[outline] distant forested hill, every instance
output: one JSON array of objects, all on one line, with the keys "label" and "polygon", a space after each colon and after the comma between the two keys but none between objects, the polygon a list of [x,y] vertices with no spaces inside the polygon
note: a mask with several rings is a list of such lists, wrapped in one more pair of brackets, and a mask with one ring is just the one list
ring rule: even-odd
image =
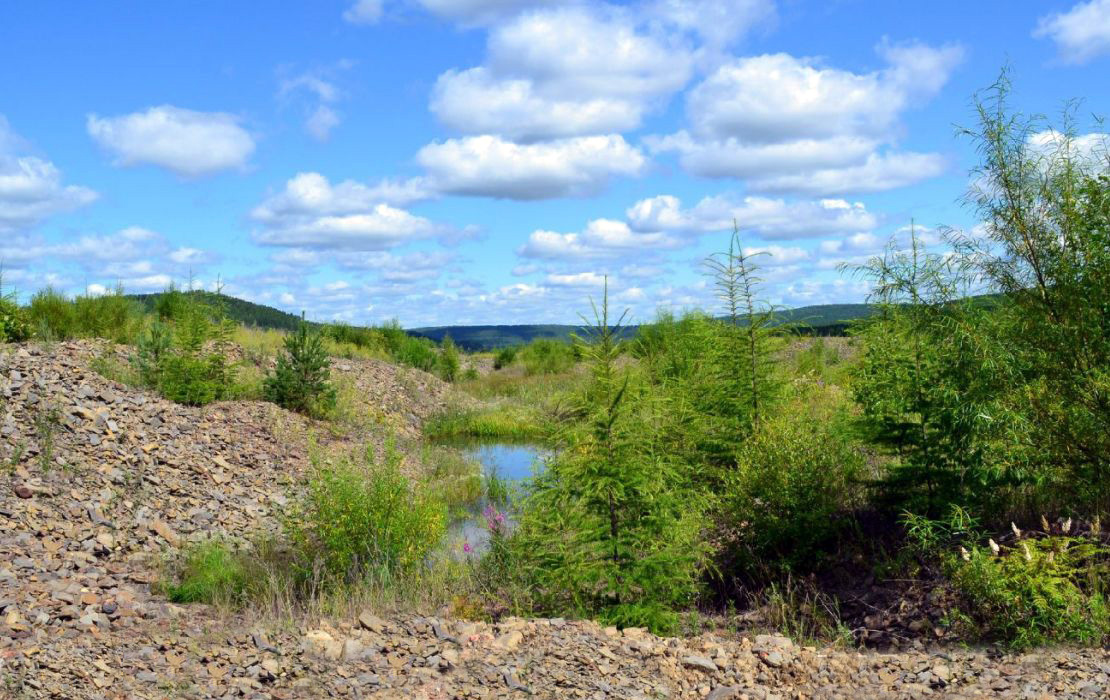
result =
[{"label": "distant forested hill", "polygon": [[[511,345],[525,344],[536,338],[566,339],[570,333],[582,333],[582,327],[574,325],[495,325],[427,327],[410,329],[410,333],[427,337],[439,343],[447,333],[461,347],[470,351],[491,349]],[[852,322],[871,315],[876,307],[868,304],[834,304],[809,306],[775,312],[780,323],[796,325],[800,332],[818,335],[844,335]],[[634,335],[639,326],[627,326],[624,330],[626,336]]]},{"label": "distant forested hill", "polygon": [[[295,330],[300,322],[300,317],[274,308],[225,295],[217,295],[211,292],[197,290],[186,293],[198,296],[207,301],[212,302],[218,301],[223,304],[230,319],[240,324],[270,329]],[[149,294],[127,295],[143,305],[147,311],[153,311],[156,301],[161,293]]]},{"label": "distant forested hill", "polygon": [[[536,338],[566,339],[571,332],[582,334],[582,327],[575,325],[541,324],[519,325],[486,325],[429,327],[409,329],[409,334],[426,337],[438,343],[447,333],[461,347],[469,351],[485,350],[507,346],[525,344]],[[776,312],[781,323],[796,324],[801,332],[819,335],[844,335],[852,321],[869,316],[876,308],[867,304],[832,304],[803,307]],[[301,319],[296,315],[267,306],[224,295],[219,297],[213,293],[199,290],[188,293],[213,301],[220,300],[232,320],[245,325],[271,329],[295,330]],[[159,294],[128,295],[144,306],[148,311],[153,309]],[[639,326],[628,326],[623,330],[626,337],[634,335]]]}]

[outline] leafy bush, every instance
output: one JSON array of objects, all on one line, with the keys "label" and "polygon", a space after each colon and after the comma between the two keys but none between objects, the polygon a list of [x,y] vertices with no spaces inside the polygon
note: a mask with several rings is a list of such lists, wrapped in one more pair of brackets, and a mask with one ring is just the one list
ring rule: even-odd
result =
[{"label": "leafy bush", "polygon": [[975,520],[963,509],[953,507],[945,521],[909,514],[905,516],[909,542],[919,557],[939,563],[942,572],[960,599],[959,608],[949,615],[950,621],[966,633],[1021,649],[1051,643],[1073,643],[1100,645],[1110,641],[1110,604],[1105,583],[1110,579],[1110,548],[1101,543],[1097,520],[1086,536],[1041,533],[1040,537],[1019,534],[1005,546],[985,537]]},{"label": "leafy bush", "polygon": [[519,350],[518,355],[526,370],[528,375],[549,374],[555,374],[567,371],[575,362],[575,355],[572,346],[568,343],[546,338],[536,338]]},{"label": "leafy bush", "polygon": [[303,320],[297,331],[287,336],[284,342],[284,352],[279,355],[275,370],[264,379],[263,392],[266,399],[287,409],[312,415],[323,415],[336,405],[336,389],[328,382],[330,361],[323,347],[323,335],[318,332],[309,332],[308,326]]},{"label": "leafy bush", "polygon": [[1026,539],[996,556],[989,547],[972,546],[967,558],[949,553],[945,558],[945,568],[953,585],[965,601],[964,612],[979,628],[979,633],[985,638],[1004,642],[1016,648],[1026,648],[1052,643],[1072,643],[1102,645],[1110,640],[1110,607],[1105,588],[1110,576],[1110,549],[1085,539],[1066,537],[1050,537],[1043,539]]},{"label": "leafy bush", "polygon": [[494,369],[497,370],[503,369],[513,364],[517,357],[518,349],[516,346],[506,346],[499,349],[496,353],[494,359]]},{"label": "leafy bush", "polygon": [[120,343],[131,343],[136,341],[142,326],[142,319],[137,304],[123,295],[123,289],[118,287],[111,293],[96,296],[82,295],[71,299],[49,286],[32,295],[27,311],[31,326],[38,337],[44,340],[65,340],[80,337],[102,338]]},{"label": "leafy bush", "polygon": [[812,421],[798,415],[776,416],[762,424],[739,452],[736,468],[725,476],[721,497],[722,531],[733,533],[732,552],[741,571],[750,576],[813,567],[827,547],[851,521],[851,511],[863,501],[858,481],[865,468],[861,451],[839,432],[824,422]]},{"label": "leafy bush", "polygon": [[77,333],[75,308],[72,302],[61,293],[49,286],[32,295],[27,311],[28,318],[34,331],[39,338],[45,340],[65,340],[75,337]]},{"label": "leafy bush", "polygon": [[394,321],[381,326],[376,329],[382,336],[385,349],[396,362],[429,372],[434,371],[438,363],[438,354],[432,341],[426,338],[413,336],[404,331],[398,322]]},{"label": "leafy bush", "polygon": [[80,295],[73,300],[74,315],[77,332],[81,336],[102,338],[121,344],[134,344],[142,330],[144,320],[139,305],[124,295],[122,287],[116,287],[112,292],[98,296]]},{"label": "leafy bush", "polygon": [[308,576],[319,567],[334,579],[352,581],[369,574],[404,574],[420,567],[445,534],[447,508],[431,490],[411,486],[399,470],[399,457],[391,453],[382,464],[375,464],[370,447],[362,464],[344,460],[335,465],[319,464],[306,492],[286,519],[286,532],[293,543],[299,569]]},{"label": "leafy bush", "polygon": [[30,327],[25,312],[15,301],[13,297],[0,295],[0,342],[22,342],[30,337]]}]

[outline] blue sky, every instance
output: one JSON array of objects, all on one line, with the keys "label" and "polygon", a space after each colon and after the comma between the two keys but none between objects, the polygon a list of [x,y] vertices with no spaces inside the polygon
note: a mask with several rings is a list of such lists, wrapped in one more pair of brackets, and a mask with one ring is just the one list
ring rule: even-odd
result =
[{"label": "blue sky", "polygon": [[267,4],[219,1],[6,3],[0,15],[0,251],[6,288],[26,294],[49,283],[70,293],[97,292],[119,283],[132,292],[156,291],[171,282],[211,287],[219,277],[228,293],[316,318],[368,323],[397,318],[406,326],[489,323],[574,322],[608,274],[612,297],[641,321],[661,307],[713,307],[699,261],[726,245],[731,220],[739,222],[744,247],[771,253],[760,257],[767,301],[788,306],[863,300],[867,286],[836,271],[837,263],[865,259],[915,219],[929,237],[938,226],[972,227],[977,223],[959,203],[975,162],[972,144],[956,136],[956,125],[973,125],[972,96],[1012,66],[1016,108],[1057,115],[1067,99],[1081,98],[1080,127],[1097,134],[1095,115],[1110,113],[1110,2],[804,2],[797,0],[654,0],[614,3],[531,0],[373,0]]}]

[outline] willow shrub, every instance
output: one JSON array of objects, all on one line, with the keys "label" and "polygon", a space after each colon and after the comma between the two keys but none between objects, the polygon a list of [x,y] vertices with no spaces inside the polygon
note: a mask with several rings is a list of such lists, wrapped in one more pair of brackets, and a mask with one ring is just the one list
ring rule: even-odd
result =
[{"label": "willow shrub", "polygon": [[751,579],[813,568],[835,540],[852,523],[853,510],[863,502],[860,483],[866,466],[860,447],[827,422],[809,419],[799,415],[780,415],[763,422],[740,450],[735,468],[725,476],[720,501],[721,531],[729,534],[726,549],[733,565],[726,569]]},{"label": "willow shrub", "polygon": [[0,342],[20,342],[25,340],[30,336],[31,328],[24,310],[10,297],[0,295]]},{"label": "willow shrub", "polygon": [[422,566],[446,532],[447,508],[435,491],[410,482],[399,470],[400,456],[389,449],[385,460],[378,464],[373,458],[373,447],[369,447],[362,461],[344,460],[334,464],[318,464],[305,493],[285,517],[285,530],[295,554],[296,567],[303,576],[312,576],[322,571],[334,580],[352,582],[370,576],[386,577],[410,573]]}]

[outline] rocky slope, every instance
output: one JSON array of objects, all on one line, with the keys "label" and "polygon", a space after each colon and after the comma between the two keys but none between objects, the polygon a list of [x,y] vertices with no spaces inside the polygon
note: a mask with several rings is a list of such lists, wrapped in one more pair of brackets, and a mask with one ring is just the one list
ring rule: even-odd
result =
[{"label": "rocky slope", "polygon": [[[265,528],[307,466],[304,437],[312,425],[266,403],[230,402],[194,410],[101,378],[89,369],[89,361],[105,348],[91,343],[64,343],[48,349],[0,345],[0,697],[55,698],[377,697],[390,698],[734,698],[988,696],[1024,698],[1106,697],[1110,686],[1110,654],[1103,650],[1050,650],[1021,656],[923,647],[887,654],[798,647],[782,637],[661,639],[637,630],[603,629],[590,622],[509,619],[493,624],[367,611],[356,619],[277,621],[225,615],[204,606],[175,606],[151,591],[165,555],[191,539]],[[421,421],[441,405],[447,388],[433,377],[374,362],[340,360],[335,370],[355,385],[368,410],[379,411],[383,422],[406,434],[417,435]]]}]

